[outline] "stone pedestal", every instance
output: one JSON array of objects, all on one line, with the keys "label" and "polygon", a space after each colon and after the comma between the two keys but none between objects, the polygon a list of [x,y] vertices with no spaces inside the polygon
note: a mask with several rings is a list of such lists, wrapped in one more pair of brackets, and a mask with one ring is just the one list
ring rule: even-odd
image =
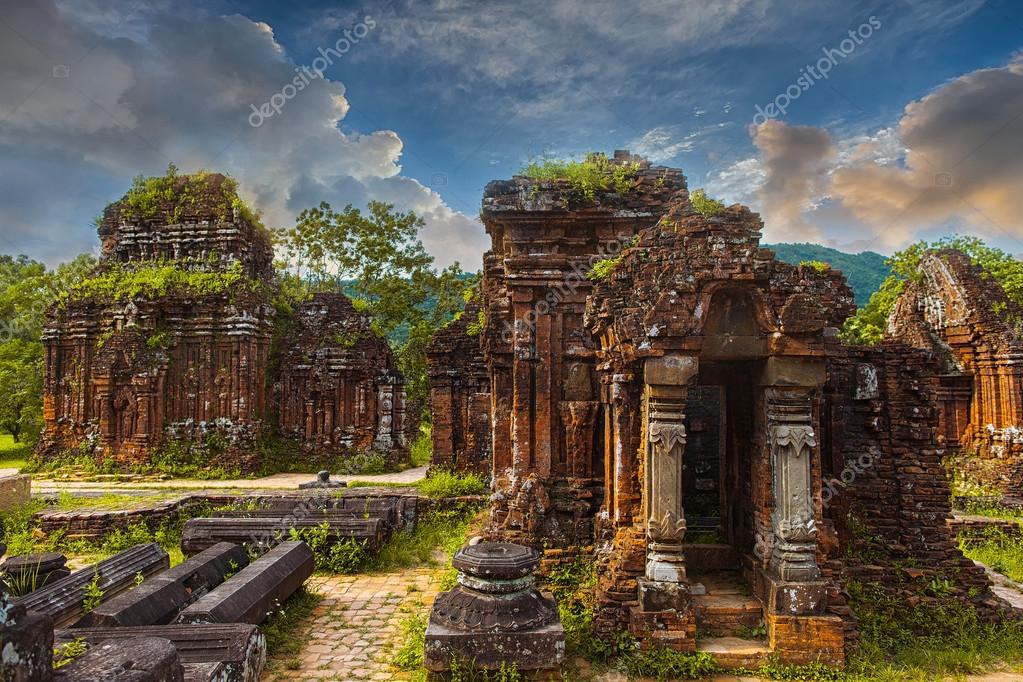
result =
[{"label": "stone pedestal", "polygon": [[3,645],[2,654],[0,658],[0,679],[9,682],[46,682],[52,679],[53,635],[53,622],[51,618],[39,613],[27,611],[24,606],[14,603],[5,589],[0,586],[0,641]]},{"label": "stone pedestal", "polygon": [[317,477],[312,481],[299,484],[299,489],[310,489],[339,488],[346,487],[346,483],[342,481],[331,481],[329,470],[322,470],[317,473]]},{"label": "stone pedestal", "polygon": [[459,571],[459,584],[454,590],[440,594],[434,605],[426,633],[425,664],[429,671],[443,672],[451,669],[452,660],[456,659],[478,669],[493,670],[512,663],[521,671],[556,669],[564,658],[564,631],[560,622],[556,605],[550,595],[542,594],[535,588],[532,573],[539,564],[539,553],[533,549],[508,543],[481,543],[458,551],[452,563]]}]

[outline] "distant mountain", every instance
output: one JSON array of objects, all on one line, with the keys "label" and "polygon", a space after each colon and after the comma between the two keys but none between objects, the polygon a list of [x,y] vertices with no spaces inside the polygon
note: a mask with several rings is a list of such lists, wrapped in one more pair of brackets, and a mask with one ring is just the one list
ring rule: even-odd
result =
[{"label": "distant mountain", "polygon": [[819,261],[826,262],[843,272],[854,292],[857,305],[862,306],[867,302],[870,296],[890,273],[890,269],[885,264],[885,256],[874,252],[866,251],[855,254],[846,253],[832,248],[810,243],[780,243],[761,245],[774,251],[778,259],[796,265],[803,261]]}]

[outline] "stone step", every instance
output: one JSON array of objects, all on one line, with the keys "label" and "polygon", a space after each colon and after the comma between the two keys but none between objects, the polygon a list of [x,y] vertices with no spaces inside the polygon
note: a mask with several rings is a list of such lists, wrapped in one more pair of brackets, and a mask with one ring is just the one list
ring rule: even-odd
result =
[{"label": "stone step", "polygon": [[763,624],[763,609],[757,598],[734,594],[708,594],[693,596],[693,605],[698,631],[710,632],[716,635],[736,635],[743,631],[755,628]]},{"label": "stone step", "polygon": [[182,611],[174,621],[179,624],[198,623],[244,623],[259,624],[274,610],[296,591],[312,574],[314,567],[313,553],[305,542],[283,542],[249,565],[232,578],[208,593]]},{"label": "stone step", "polygon": [[91,566],[86,567],[15,601],[30,610],[40,612],[53,618],[55,627],[63,627],[76,622],[84,615],[84,601],[86,597],[86,589],[98,574],[98,587],[102,591],[101,604],[136,586],[138,574],[146,578],[169,568],[169,555],[156,543],[146,543],[130,548]]},{"label": "stone step", "polygon": [[112,640],[119,642],[140,637],[156,637],[170,640],[174,645],[184,669],[184,679],[204,682],[215,679],[221,682],[257,682],[265,664],[266,654],[266,640],[255,625],[238,623],[234,624],[202,624],[104,628],[78,628],[55,631],[56,643],[65,643],[80,638],[90,645]]},{"label": "stone step", "polygon": [[170,623],[181,609],[199,598],[224,581],[224,575],[237,572],[249,564],[248,555],[241,546],[230,543],[220,543],[191,557],[180,564],[145,581],[139,586],[120,595],[96,608],[78,623],[83,626],[102,626],[106,627],[160,625]]},{"label": "stone step", "polygon": [[[277,518],[197,518],[187,521],[182,532],[181,548],[184,554],[190,556],[221,542],[230,542],[250,548],[259,548],[272,546],[289,539],[289,529],[317,529],[324,521],[315,519],[293,519],[281,517]],[[326,520],[329,526],[327,540],[334,542],[346,539],[356,539],[364,542],[368,551],[377,552],[387,536],[387,526],[381,519],[337,518]]]},{"label": "stone step", "polygon": [[719,666],[726,669],[747,668],[755,668],[768,661],[772,653],[766,643],[754,640],[747,640],[734,637],[711,637],[697,639],[697,652],[703,652],[711,654]]}]

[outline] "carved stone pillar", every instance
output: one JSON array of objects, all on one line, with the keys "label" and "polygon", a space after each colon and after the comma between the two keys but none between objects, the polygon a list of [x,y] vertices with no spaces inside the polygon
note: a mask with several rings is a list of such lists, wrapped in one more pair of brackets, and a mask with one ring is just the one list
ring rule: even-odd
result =
[{"label": "carved stone pillar", "polygon": [[774,500],[772,520],[774,543],[769,568],[781,580],[789,582],[802,582],[818,580],[821,576],[815,557],[816,551],[817,530],[813,506],[813,483],[811,461],[817,443],[813,425],[812,405],[813,391],[809,389],[784,390],[771,388],[767,390],[768,427]]},{"label": "carved stone pillar", "polygon": [[646,522],[647,556],[645,578],[640,584],[640,600],[646,611],[685,611],[689,602],[689,590],[682,545],[686,529],[683,505],[683,461],[686,443],[685,418],[685,403],[688,383],[697,375],[697,359],[690,356],[667,356],[646,361],[644,369],[644,422],[645,448],[643,499],[644,518]]},{"label": "carved stone pillar", "polygon": [[378,394],[378,407],[377,411],[378,425],[374,446],[381,451],[389,451],[394,445],[392,434],[394,398],[393,392],[394,386],[389,377],[385,377],[377,386]]},{"label": "carved stone pillar", "polygon": [[683,386],[647,386],[647,398],[645,484],[644,489],[647,529],[648,552],[646,576],[649,580],[673,582],[686,582],[686,575],[682,544],[686,529],[683,506],[683,459],[686,443],[685,416],[684,411],[687,388]]}]

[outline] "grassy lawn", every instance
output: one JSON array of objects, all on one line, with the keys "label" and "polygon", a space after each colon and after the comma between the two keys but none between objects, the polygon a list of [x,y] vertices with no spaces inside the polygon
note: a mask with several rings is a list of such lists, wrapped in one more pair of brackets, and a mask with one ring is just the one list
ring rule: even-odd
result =
[{"label": "grassy lawn", "polygon": [[15,443],[12,435],[8,434],[0,434],[0,468],[16,468],[21,469],[25,464],[30,454],[30,450],[29,446],[23,443]]}]

